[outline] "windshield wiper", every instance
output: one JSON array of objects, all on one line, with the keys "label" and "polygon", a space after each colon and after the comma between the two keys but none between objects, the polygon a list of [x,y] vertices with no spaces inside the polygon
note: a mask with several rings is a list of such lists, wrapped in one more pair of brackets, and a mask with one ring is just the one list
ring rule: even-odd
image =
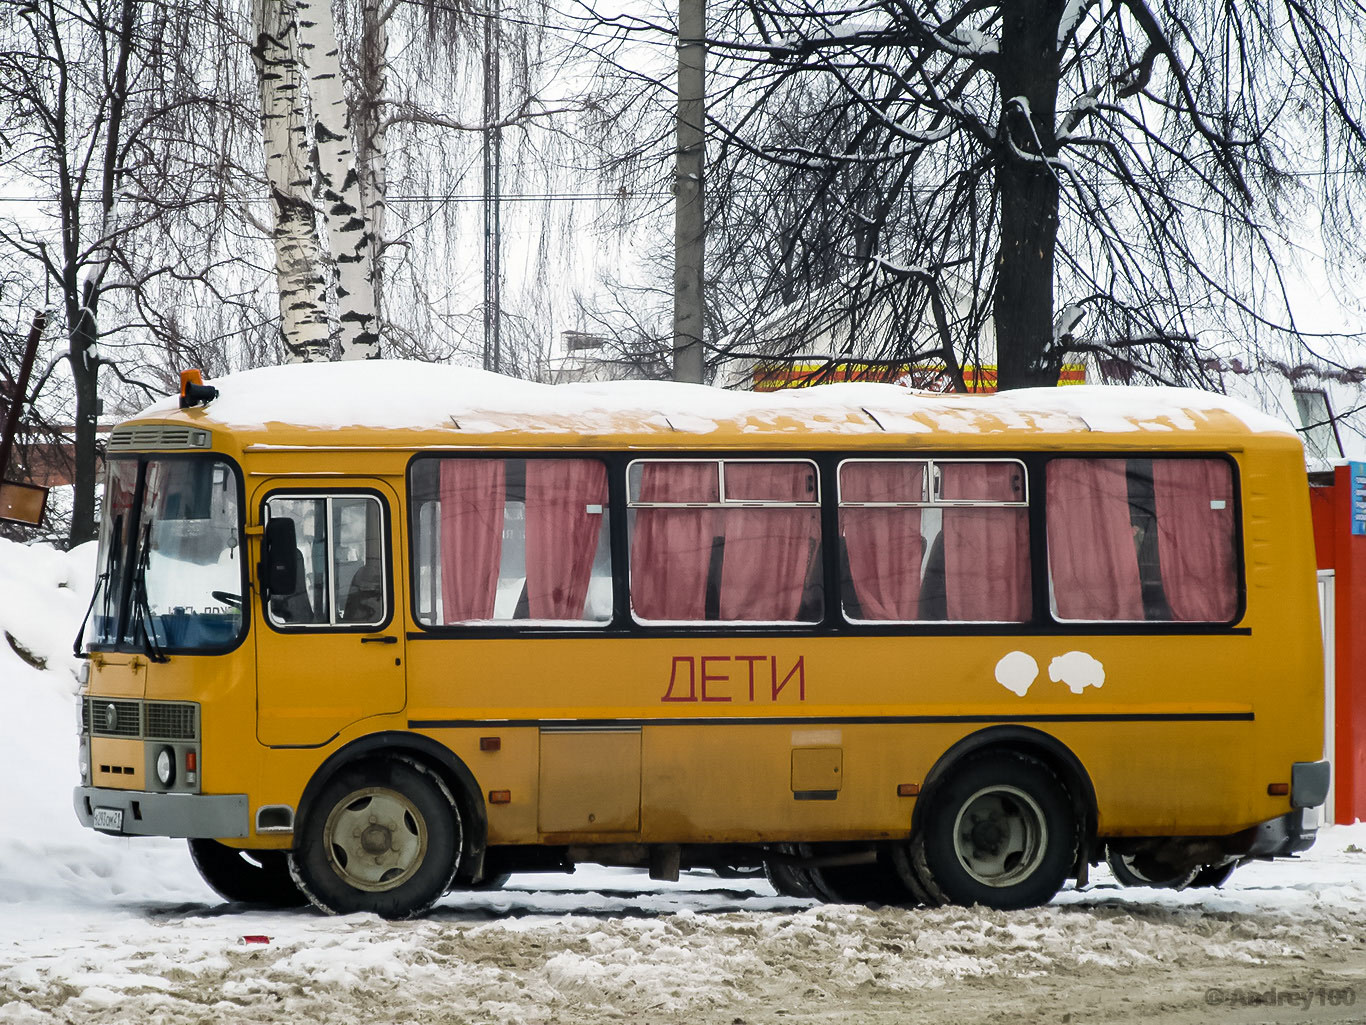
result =
[{"label": "windshield wiper", "polygon": [[150,557],[150,532],[153,522],[149,519],[143,526],[141,544],[138,550],[135,568],[132,592],[133,602],[131,611],[142,627],[144,652],[151,662],[162,663],[169,661],[169,657],[165,655],[155,635],[155,618],[151,610],[147,593],[146,579]]},{"label": "windshield wiper", "polygon": [[106,589],[106,621],[107,619],[108,592],[107,583],[111,572],[107,569],[97,576],[93,593],[89,604],[81,622],[77,635],[73,643],[73,656],[83,659],[90,657],[83,649],[83,638],[85,629],[98,597],[102,588]]},{"label": "windshield wiper", "polygon": [[111,526],[109,541],[110,546],[106,555],[105,566],[102,572],[97,576],[91,599],[81,623],[73,645],[73,654],[78,658],[88,658],[87,654],[83,650],[83,638],[85,629],[102,589],[105,597],[103,609],[106,624],[108,623],[111,592],[109,583],[117,568],[119,551],[122,543],[123,515],[118,515]]}]

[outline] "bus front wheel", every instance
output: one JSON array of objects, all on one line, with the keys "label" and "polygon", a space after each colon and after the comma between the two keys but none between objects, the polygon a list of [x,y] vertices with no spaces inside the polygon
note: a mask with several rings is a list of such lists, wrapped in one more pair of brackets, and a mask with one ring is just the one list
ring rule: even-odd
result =
[{"label": "bus front wheel", "polygon": [[211,839],[195,839],[187,841],[192,861],[206,884],[227,901],[281,908],[299,907],[308,902],[291,877],[286,852],[274,850],[251,851],[233,848]]},{"label": "bus front wheel", "polygon": [[1076,817],[1066,788],[1048,767],[1034,759],[1013,752],[975,756],[959,766],[931,793],[914,836],[896,851],[896,864],[905,879],[920,882],[933,897],[948,903],[983,906],[1004,910],[1036,906],[1048,902],[1061,888],[1074,864],[1077,841]]},{"label": "bus front wheel", "polygon": [[330,914],[369,912],[388,918],[408,918],[422,913],[449,889],[459,863],[463,837],[459,808],[448,787],[428,769],[410,760],[397,758],[361,763],[343,769],[323,786],[307,813],[290,859],[290,870],[297,885],[317,907]]}]

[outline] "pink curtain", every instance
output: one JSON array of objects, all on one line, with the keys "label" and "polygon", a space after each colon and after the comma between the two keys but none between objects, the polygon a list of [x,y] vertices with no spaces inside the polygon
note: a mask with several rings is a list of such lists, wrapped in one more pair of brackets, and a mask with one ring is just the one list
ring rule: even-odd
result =
[{"label": "pink curtain", "polygon": [[[721,620],[748,621],[794,621],[799,613],[808,572],[819,548],[819,508],[742,508],[723,510],[725,540],[719,615]],[[814,469],[806,463],[725,463],[726,497],[732,500],[815,501]]]},{"label": "pink curtain", "polygon": [[[858,602],[860,618],[867,620],[910,621],[920,618],[921,575],[925,546],[921,530],[921,508],[854,508],[840,509],[840,527],[848,563],[849,576]],[[871,502],[924,501],[924,462],[848,462],[840,468],[840,501]]]},{"label": "pink curtain", "polygon": [[[631,602],[635,614],[645,620],[701,620],[705,618],[707,577],[713,541],[720,523],[714,508],[685,509],[636,508],[631,543]],[[719,498],[717,464],[674,461],[643,464],[639,502],[716,502]]]},{"label": "pink curtain", "polygon": [[1220,459],[1153,459],[1153,478],[1158,538],[1158,554],[1165,594],[1175,621],[1229,622],[1236,613],[1237,603],[1233,488],[1230,467]]},{"label": "pink curtain", "polygon": [[499,459],[447,459],[441,461],[439,478],[441,583],[444,624],[493,619],[502,550],[505,497],[505,463]]},{"label": "pink curtain", "polygon": [[607,482],[604,464],[595,460],[563,459],[535,459],[526,461],[526,555],[528,612],[530,619],[573,620],[582,619],[607,498]]},{"label": "pink curtain", "polygon": [[1047,534],[1050,576],[1057,615],[1064,620],[1144,620],[1144,611],[1134,535],[1130,520],[1125,459],[1053,459],[1047,468]]},{"label": "pink curtain", "polygon": [[[942,526],[944,537],[946,606],[948,620],[1018,622],[1029,620],[1032,610],[1027,508],[944,508]],[[943,500],[1024,501],[1023,469],[1015,463],[940,463]]]}]

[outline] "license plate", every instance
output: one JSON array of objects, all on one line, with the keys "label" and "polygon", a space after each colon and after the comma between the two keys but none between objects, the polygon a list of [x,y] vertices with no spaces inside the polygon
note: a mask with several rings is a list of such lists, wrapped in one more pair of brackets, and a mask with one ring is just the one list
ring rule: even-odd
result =
[{"label": "license plate", "polygon": [[123,809],[95,808],[93,812],[93,825],[95,829],[116,832],[122,832]]}]

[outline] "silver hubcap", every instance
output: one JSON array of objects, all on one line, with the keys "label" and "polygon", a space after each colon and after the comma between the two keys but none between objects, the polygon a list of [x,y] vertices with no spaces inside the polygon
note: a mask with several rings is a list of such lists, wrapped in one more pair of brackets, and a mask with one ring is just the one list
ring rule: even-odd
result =
[{"label": "silver hubcap", "polygon": [[334,807],[325,824],[324,837],[331,866],[346,884],[359,890],[381,892],[400,886],[414,874],[424,861],[428,840],[427,826],[416,806],[403,794],[385,788],[373,787],[352,792]]},{"label": "silver hubcap", "polygon": [[1047,848],[1048,835],[1043,812],[1035,800],[1025,792],[1009,785],[997,785],[980,790],[961,806],[954,825],[954,851],[962,867],[978,882],[994,887],[1007,887],[1026,879],[1037,869]]}]

